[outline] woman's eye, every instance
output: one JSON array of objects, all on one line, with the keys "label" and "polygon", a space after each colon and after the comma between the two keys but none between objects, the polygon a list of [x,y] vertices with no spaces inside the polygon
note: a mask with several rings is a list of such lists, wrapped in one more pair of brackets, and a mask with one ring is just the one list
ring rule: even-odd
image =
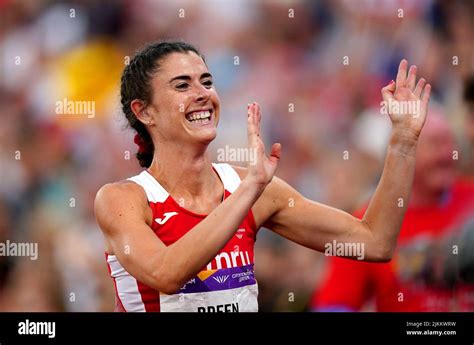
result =
[{"label": "woman's eye", "polygon": [[186,89],[188,85],[187,83],[182,83],[177,85],[176,84],[176,88],[182,90]]},{"label": "woman's eye", "polygon": [[206,80],[208,81],[204,81],[203,84],[204,85],[207,87],[212,87],[213,83],[213,81],[211,80]]}]

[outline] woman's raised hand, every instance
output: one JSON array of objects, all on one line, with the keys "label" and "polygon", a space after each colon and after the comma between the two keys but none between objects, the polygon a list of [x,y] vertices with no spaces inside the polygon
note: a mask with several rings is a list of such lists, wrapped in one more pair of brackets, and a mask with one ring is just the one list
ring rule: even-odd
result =
[{"label": "woman's raised hand", "polygon": [[249,157],[251,157],[248,164],[248,171],[246,179],[253,184],[263,192],[263,191],[266,186],[272,179],[277,167],[281,153],[281,145],[278,143],[273,144],[269,157],[265,153],[265,147],[260,134],[261,112],[259,104],[255,102],[248,105],[247,117],[248,141],[248,149],[251,151]]}]

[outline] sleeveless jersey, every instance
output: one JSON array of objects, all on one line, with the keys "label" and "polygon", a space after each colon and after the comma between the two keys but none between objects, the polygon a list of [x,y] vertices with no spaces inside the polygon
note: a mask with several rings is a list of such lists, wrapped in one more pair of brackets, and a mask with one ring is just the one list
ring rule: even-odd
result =
[{"label": "sleeveless jersey", "polygon": [[[116,304],[115,311],[138,312],[254,312],[258,311],[258,286],[254,274],[254,246],[257,230],[252,211],[250,210],[234,235],[221,251],[193,278],[188,281],[176,293],[169,295],[159,292],[139,281],[125,270],[115,256],[106,254],[106,258],[110,274],[114,281],[116,296]],[[165,245],[170,245],[179,239],[207,216],[192,212],[180,206],[149,172],[145,170],[138,175],[128,179],[138,184],[145,190],[153,216],[153,223],[151,228]],[[224,186],[224,198],[228,197],[240,185],[240,178],[236,171],[228,164],[213,164],[213,169],[218,175]]]}]

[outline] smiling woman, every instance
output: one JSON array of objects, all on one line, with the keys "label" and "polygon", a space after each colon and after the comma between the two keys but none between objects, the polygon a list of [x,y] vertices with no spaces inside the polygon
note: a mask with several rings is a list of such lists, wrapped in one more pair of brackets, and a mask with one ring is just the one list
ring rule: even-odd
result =
[{"label": "smiling woman", "polygon": [[[146,47],[130,61],[129,65],[124,70],[121,81],[121,95],[122,109],[130,125],[137,133],[136,142],[141,144],[137,157],[142,167],[149,167],[152,161],[154,149],[153,140],[146,126],[152,126],[152,120],[148,112],[155,111],[162,114],[170,114],[179,113],[186,116],[186,120],[195,124],[202,122],[197,120],[211,117],[209,121],[212,125],[214,119],[218,119],[219,101],[216,91],[210,92],[209,96],[211,105],[204,109],[188,110],[190,99],[186,100],[186,92],[195,80],[209,90],[213,90],[212,76],[207,69],[204,58],[194,46],[183,42],[169,42],[158,44],[152,44]],[[169,127],[173,125],[167,121],[163,115],[157,124],[163,133],[173,134]],[[155,87],[167,92],[153,95],[153,88]],[[161,72],[157,78],[153,78],[157,71]],[[175,71],[189,73],[177,75]],[[215,138],[215,126],[209,126],[214,132]],[[169,55],[174,58],[165,59]],[[172,113],[168,110],[172,106]]]},{"label": "smiling woman", "polygon": [[422,78],[416,84],[416,67],[408,68],[408,62],[402,59],[396,79],[381,90],[385,102],[419,102],[418,112],[411,114],[388,114],[393,125],[392,135],[381,180],[364,217],[360,220],[342,211],[308,200],[283,181],[274,176],[281,153],[281,144],[273,144],[269,157],[265,155],[265,148],[260,135],[261,112],[258,103],[249,104],[247,111],[248,149],[256,154],[247,168],[212,163],[207,153],[207,147],[216,136],[220,112],[220,101],[204,59],[197,49],[187,43],[177,42],[163,42],[148,45],[134,57],[123,73],[121,89],[123,111],[132,128],[137,132],[136,142],[140,145],[137,157],[144,170],[137,176],[102,187],[97,194],[95,204],[96,217],[105,237],[106,257],[116,290],[116,311],[258,311],[258,287],[254,275],[254,245],[258,229],[263,225],[290,240],[323,253],[329,244],[338,243],[343,248],[363,248],[363,253],[337,251],[337,255],[369,261],[383,262],[391,259],[407,204],[398,202],[409,198],[413,177],[416,147],[426,116],[430,88]]}]

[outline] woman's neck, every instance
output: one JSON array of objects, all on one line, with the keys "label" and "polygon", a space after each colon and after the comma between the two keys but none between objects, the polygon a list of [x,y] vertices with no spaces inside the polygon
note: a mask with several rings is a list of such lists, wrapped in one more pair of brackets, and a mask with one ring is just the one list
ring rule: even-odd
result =
[{"label": "woman's neck", "polygon": [[192,198],[207,195],[218,186],[220,182],[212,168],[212,163],[206,150],[208,146],[193,149],[185,146],[170,145],[168,143],[165,148],[159,148],[155,149],[153,161],[148,170],[173,197],[177,197]]}]

